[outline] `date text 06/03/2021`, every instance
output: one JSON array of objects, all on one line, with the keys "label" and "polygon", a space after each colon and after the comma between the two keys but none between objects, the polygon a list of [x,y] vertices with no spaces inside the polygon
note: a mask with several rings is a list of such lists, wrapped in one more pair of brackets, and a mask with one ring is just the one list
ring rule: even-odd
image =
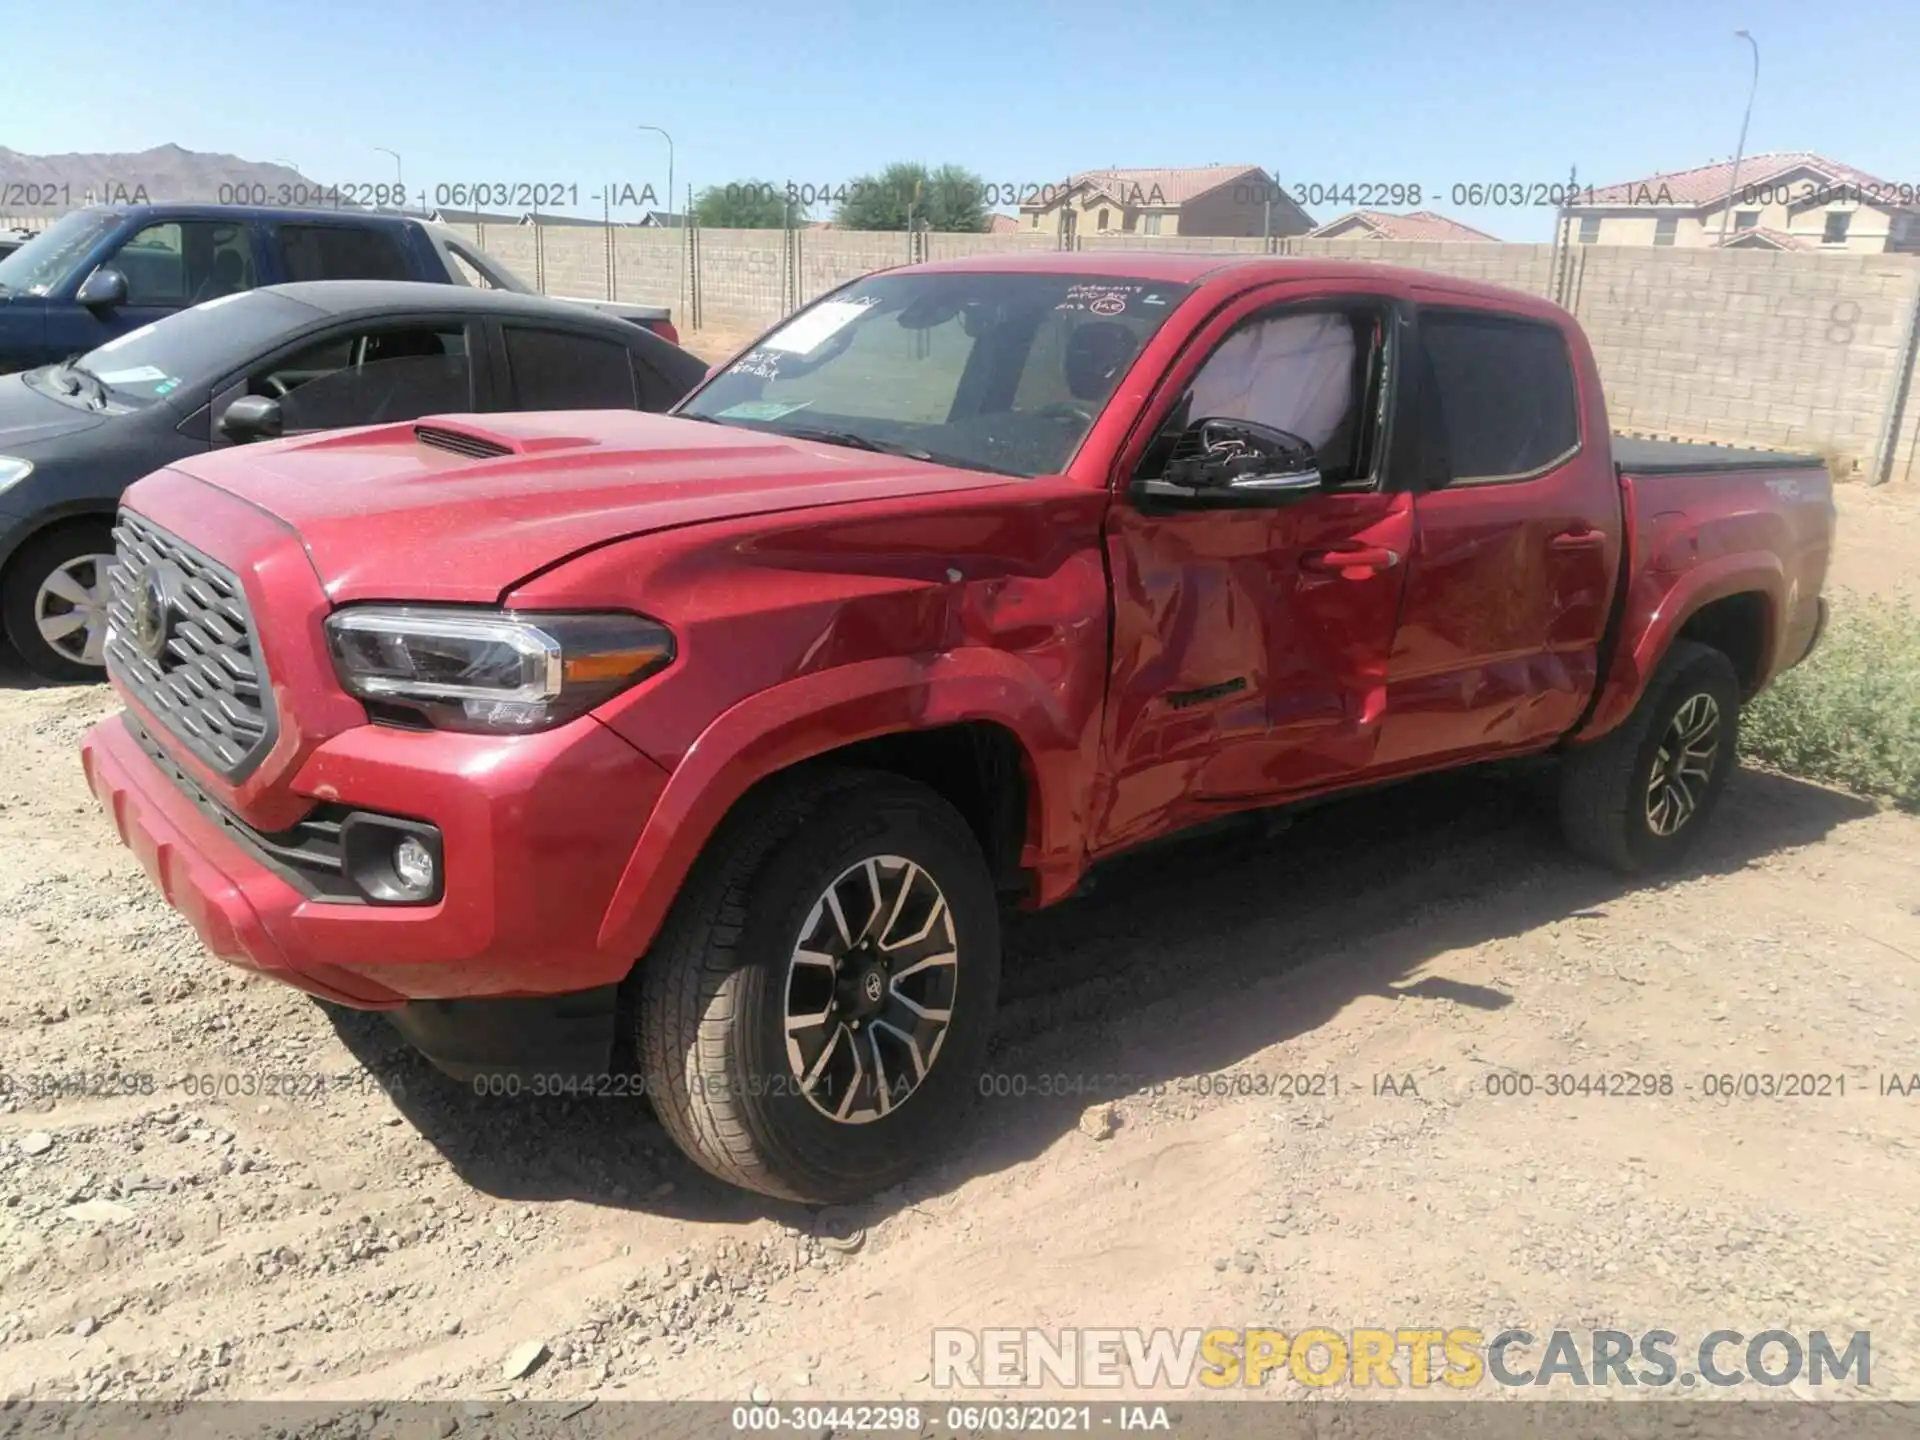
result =
[{"label": "date text 06/03/2021", "polygon": [[942,1433],[977,1435],[1004,1433],[1052,1433],[1083,1434],[1111,1431],[1174,1432],[1173,1417],[1165,1405],[1132,1403],[1077,1404],[1027,1404],[1009,1402],[931,1406],[907,1403],[798,1405],[744,1404],[732,1408],[729,1421],[734,1432],[793,1433],[811,1436],[874,1433],[918,1435],[934,1425]]},{"label": "date text 06/03/2021", "polygon": [[63,1101],[133,1097],[167,1097],[187,1100],[256,1099],[318,1100],[334,1094],[380,1093],[397,1098],[406,1094],[406,1082],[400,1075],[360,1068],[334,1073],[311,1071],[204,1071],[162,1076],[154,1072],[121,1070],[41,1072],[0,1072],[0,1101],[57,1104]]}]

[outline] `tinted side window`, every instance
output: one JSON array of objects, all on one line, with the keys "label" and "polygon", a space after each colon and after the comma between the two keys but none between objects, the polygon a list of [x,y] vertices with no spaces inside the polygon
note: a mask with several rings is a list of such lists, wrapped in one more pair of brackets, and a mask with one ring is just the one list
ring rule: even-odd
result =
[{"label": "tinted side window", "polygon": [[516,407],[522,410],[553,410],[634,408],[636,404],[634,377],[628,348],[614,342],[554,331],[508,326],[504,328],[505,348],[516,394]]},{"label": "tinted side window", "polygon": [[292,281],[336,280],[346,279],[403,280],[414,278],[397,236],[389,231],[327,225],[282,225],[279,234],[288,278]]},{"label": "tinted side window", "polygon": [[280,399],[284,430],[289,433],[415,419],[428,414],[471,411],[471,373],[464,329],[458,325],[436,326],[419,325],[359,331],[330,337],[249,377],[249,393]]},{"label": "tinted side window", "polygon": [[1454,483],[1528,475],[1566,456],[1579,442],[1578,409],[1570,356],[1560,332],[1552,326],[1500,317],[1428,311],[1420,319],[1420,340],[1449,474]]},{"label": "tinted side window", "polygon": [[635,351],[630,354],[638,396],[639,408],[653,412],[665,411],[680,400],[691,387],[684,384],[677,384],[655,366],[644,352]]},{"label": "tinted side window", "polygon": [[207,221],[168,221],[149,225],[130,237],[108,264],[119,269],[127,278],[129,305],[188,306],[251,288],[256,284],[249,235],[244,225]]}]

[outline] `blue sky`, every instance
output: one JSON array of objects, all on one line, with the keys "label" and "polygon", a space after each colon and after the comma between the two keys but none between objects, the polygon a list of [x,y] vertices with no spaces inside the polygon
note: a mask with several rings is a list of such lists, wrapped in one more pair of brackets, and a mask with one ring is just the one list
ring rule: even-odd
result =
[{"label": "blue sky", "polygon": [[1910,108],[1920,72],[1920,4],[1875,0],[1847,4],[1746,0],[1601,3],[1324,0],[1308,7],[1258,0],[870,3],[865,0],[736,0],[710,5],[329,0],[325,5],[131,5],[94,0],[81,22],[0,25],[7,102],[0,109],[0,144],[31,153],[135,150],[162,143],[296,162],[308,178],[338,182],[390,181],[394,164],[374,146],[400,151],[410,192],[455,182],[577,184],[583,197],[607,181],[666,190],[665,145],[641,121],[673,132],[680,188],[749,178],[834,184],[901,158],[966,165],[991,182],[1025,185],[1104,166],[1259,163],[1288,183],[1419,182],[1433,207],[1510,239],[1549,239],[1551,211],[1456,207],[1447,192],[1454,183],[1561,181],[1575,164],[1583,181],[1619,182],[1732,154],[1751,65],[1735,28],[1748,27],[1760,42],[1763,68],[1747,152],[1812,148],[1895,182],[1920,182],[1920,130]]}]

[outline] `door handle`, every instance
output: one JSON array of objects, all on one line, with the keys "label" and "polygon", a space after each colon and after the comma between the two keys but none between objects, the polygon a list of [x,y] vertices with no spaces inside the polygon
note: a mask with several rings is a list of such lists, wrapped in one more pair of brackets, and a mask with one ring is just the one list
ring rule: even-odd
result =
[{"label": "door handle", "polygon": [[1320,574],[1340,574],[1352,577],[1355,572],[1379,572],[1396,566],[1401,558],[1398,552],[1382,546],[1357,546],[1350,548],[1336,547],[1305,552],[1299,562],[1301,569]]},{"label": "door handle", "polygon": [[1594,528],[1563,531],[1549,539],[1549,549],[1558,552],[1572,552],[1602,548],[1606,542],[1607,537],[1604,531]]}]

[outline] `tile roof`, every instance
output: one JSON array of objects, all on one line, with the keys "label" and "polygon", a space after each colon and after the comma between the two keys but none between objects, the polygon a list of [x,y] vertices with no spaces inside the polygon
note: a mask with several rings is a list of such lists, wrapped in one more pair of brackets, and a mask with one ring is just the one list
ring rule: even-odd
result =
[{"label": "tile roof", "polygon": [[[1256,165],[1216,165],[1203,167],[1111,169],[1081,172],[1069,176],[1065,188],[1070,191],[1085,182],[1125,205],[1180,206],[1237,179],[1254,174],[1265,180],[1266,172]],[[1062,190],[1056,185],[1043,198],[1021,204],[1022,211],[1045,210],[1058,201]]]},{"label": "tile roof", "polygon": [[1386,240],[1452,241],[1498,242],[1498,237],[1432,211],[1423,210],[1404,214],[1361,209],[1348,212],[1308,232],[1308,238],[1331,238],[1340,234],[1352,235],[1356,230],[1364,231],[1367,237]]},{"label": "tile roof", "polygon": [[1716,243],[1730,247],[1756,239],[1766,242],[1766,248],[1790,250],[1816,249],[1821,248],[1818,242],[1811,236],[1793,234],[1773,227],[1761,226],[1753,226],[1740,230],[1730,230],[1725,241]]},{"label": "tile roof", "polygon": [[[1635,204],[1658,208],[1700,209],[1725,200],[1735,178],[1731,159],[1687,170],[1653,175],[1645,179],[1594,187],[1592,201],[1570,206],[1573,210],[1602,205]],[[1742,189],[1785,179],[1803,171],[1830,184],[1859,187],[1868,193],[1861,198],[1875,204],[1875,194],[1883,196],[1882,208],[1914,209],[1914,186],[1899,186],[1811,151],[1762,153],[1742,158],[1737,176]]]}]

